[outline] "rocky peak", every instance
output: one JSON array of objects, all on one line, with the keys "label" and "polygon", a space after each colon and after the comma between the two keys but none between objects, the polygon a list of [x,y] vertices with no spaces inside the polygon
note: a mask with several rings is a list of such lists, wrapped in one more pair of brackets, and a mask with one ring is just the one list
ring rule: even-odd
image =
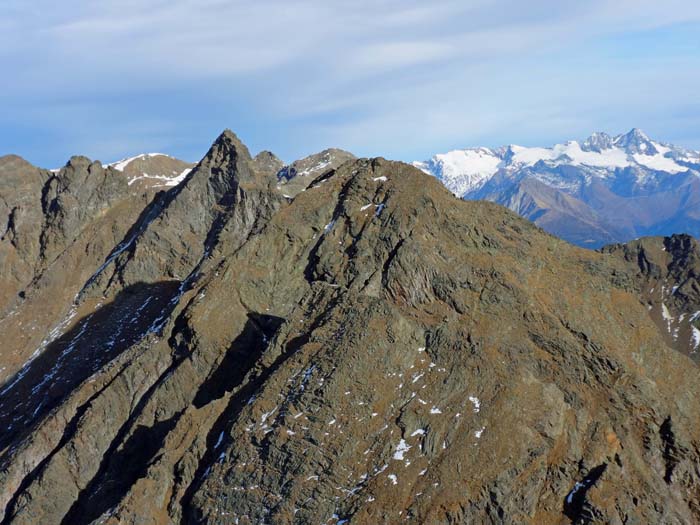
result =
[{"label": "rocky peak", "polygon": [[22,170],[39,170],[36,167],[18,155],[10,154],[6,155],[0,156],[0,177],[9,176]]},{"label": "rocky peak", "polygon": [[269,151],[262,151],[256,155],[253,160],[253,165],[255,170],[269,177],[274,176],[282,170],[284,166],[284,162],[271,152]]},{"label": "rocky peak", "polygon": [[352,154],[346,151],[332,148],[308,156],[302,159],[296,161],[280,170],[277,175],[279,180],[285,182],[297,177],[315,177],[327,170],[337,166],[348,160],[356,158]]},{"label": "rocky peak", "polygon": [[601,152],[605,150],[613,148],[613,138],[605,132],[594,132],[591,136],[586,139],[581,146],[582,151],[588,151]]},{"label": "rocky peak", "polygon": [[650,138],[641,130],[637,128],[632,128],[628,133],[615,137],[613,141],[614,145],[623,149],[629,154],[655,155],[659,153]]},{"label": "rocky peak", "polygon": [[253,170],[253,160],[248,149],[231,130],[225,129],[214,142],[205,156],[193,171],[195,176],[199,178],[204,177],[208,178],[210,184],[221,186],[217,191],[222,191],[223,185],[229,186],[233,184],[248,184],[261,181],[262,177]]},{"label": "rocky peak", "polygon": [[229,129],[225,129],[216,139],[205,156],[205,159],[227,157],[240,157],[245,160],[250,161],[252,158],[247,147],[238,137],[234,132]]},{"label": "rocky peak", "polygon": [[274,184],[274,177],[256,171],[248,149],[232,131],[226,129],[214,142],[204,157],[186,176],[183,181],[153,202],[131,234],[90,283],[90,294],[115,293],[123,286],[142,281],[151,283],[175,280],[183,284],[218,244],[218,238],[235,225],[237,229],[229,240],[233,245],[281,203],[282,199],[270,186]]},{"label": "rocky peak", "polygon": [[118,201],[126,197],[128,193],[127,181],[110,168],[104,168],[101,163],[82,156],[74,156],[57,172],[52,174],[42,191],[41,201],[45,216],[45,225],[42,235],[42,256],[49,261],[68,243],[72,242],[92,219],[103,213]]},{"label": "rocky peak", "polygon": [[40,238],[44,217],[41,202],[42,191],[51,174],[34,166],[17,155],[0,156],[0,265],[4,269],[0,274],[0,317],[8,305],[12,304],[21,288],[33,278],[35,269],[40,258]]}]

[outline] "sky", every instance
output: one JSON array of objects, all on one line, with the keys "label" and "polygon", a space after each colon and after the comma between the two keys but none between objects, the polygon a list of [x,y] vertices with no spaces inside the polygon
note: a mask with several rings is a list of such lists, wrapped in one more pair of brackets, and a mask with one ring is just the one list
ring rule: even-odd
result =
[{"label": "sky", "polygon": [[434,0],[428,1],[400,0],[90,0],[1,0],[0,7],[0,154],[15,153],[44,168],[60,167],[73,153],[108,162],[143,152],[165,152],[193,162],[200,159],[223,128],[233,129],[254,153],[267,148],[288,162],[328,147],[341,147],[361,156],[378,156],[409,161],[456,148],[512,144],[547,146],[570,139],[585,139],[593,130],[617,134],[638,126],[654,139],[700,150],[700,3],[696,0]]}]

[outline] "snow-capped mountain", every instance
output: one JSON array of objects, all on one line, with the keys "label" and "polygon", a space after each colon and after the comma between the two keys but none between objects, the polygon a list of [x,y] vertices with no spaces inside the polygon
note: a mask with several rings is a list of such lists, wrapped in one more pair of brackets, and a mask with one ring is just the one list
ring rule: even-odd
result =
[{"label": "snow-capped mountain", "polygon": [[638,128],[614,137],[604,133],[595,133],[583,142],[571,141],[548,148],[511,145],[500,148],[469,148],[436,155],[426,162],[414,162],[415,166],[437,177],[455,194],[466,199],[487,199],[505,205],[550,231],[580,245],[595,247],[609,242],[626,241],[644,235],[686,232],[697,236],[700,232],[700,153],[652,140]]}]

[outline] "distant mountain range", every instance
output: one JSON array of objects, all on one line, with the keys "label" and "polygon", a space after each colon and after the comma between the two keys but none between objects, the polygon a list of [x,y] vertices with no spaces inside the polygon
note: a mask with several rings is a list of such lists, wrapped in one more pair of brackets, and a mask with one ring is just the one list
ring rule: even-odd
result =
[{"label": "distant mountain range", "polygon": [[534,147],[530,148],[512,145],[495,149],[479,147],[437,154],[427,161],[412,164],[439,179],[454,194],[467,200],[489,200],[507,207],[552,233],[578,245],[594,248],[613,242],[624,242],[643,236],[682,233],[700,237],[700,153],[653,140],[638,128],[614,137],[604,133],[595,133],[583,142],[571,141],[548,148]]}]

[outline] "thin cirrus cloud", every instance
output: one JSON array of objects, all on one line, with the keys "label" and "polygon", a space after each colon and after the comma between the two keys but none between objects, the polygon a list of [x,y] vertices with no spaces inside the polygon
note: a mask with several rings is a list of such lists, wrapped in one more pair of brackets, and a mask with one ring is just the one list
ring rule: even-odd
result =
[{"label": "thin cirrus cloud", "polygon": [[700,147],[693,119],[683,118],[689,110],[697,112],[693,87],[700,79],[700,52],[695,35],[700,31],[700,4],[687,0],[631,0],[576,2],[493,0],[419,2],[414,0],[345,1],[129,0],[92,2],[77,0],[62,2],[6,0],[0,6],[0,65],[5,73],[0,99],[5,110],[0,118],[0,145],[45,166],[63,162],[69,154],[80,153],[108,160],[145,150],[166,150],[189,159],[197,159],[220,128],[231,127],[255,149],[271,148],[288,160],[328,146],[344,147],[364,156],[379,154],[409,160],[452,147],[513,142],[544,143],[578,137],[596,129],[619,132],[635,126],[687,146]]}]

